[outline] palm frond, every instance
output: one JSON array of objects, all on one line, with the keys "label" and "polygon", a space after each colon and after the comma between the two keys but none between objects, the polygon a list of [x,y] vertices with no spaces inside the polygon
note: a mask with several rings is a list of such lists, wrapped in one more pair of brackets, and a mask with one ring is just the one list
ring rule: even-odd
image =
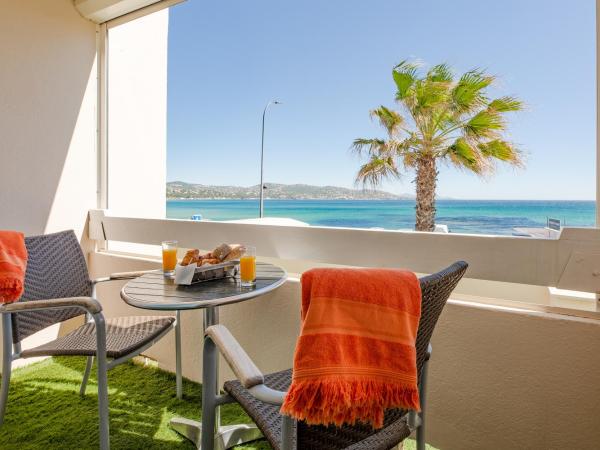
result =
[{"label": "palm frond", "polygon": [[405,168],[416,168],[419,157],[419,153],[414,151],[407,151],[399,155],[401,159],[402,163]]},{"label": "palm frond", "polygon": [[487,158],[492,158],[519,167],[523,166],[523,160],[521,152],[512,143],[499,139],[496,139],[478,144],[478,148],[483,156]]},{"label": "palm frond", "polygon": [[454,165],[460,168],[469,170],[480,175],[484,173],[486,166],[483,162],[477,147],[473,146],[469,141],[461,137],[456,140],[446,151],[446,155]]},{"label": "palm frond", "polygon": [[376,118],[382,127],[386,129],[387,132],[390,137],[397,135],[401,130],[404,123],[404,118],[397,112],[389,109],[384,106],[380,106],[380,107],[371,111],[370,114],[372,118]]},{"label": "palm frond", "polygon": [[495,168],[495,162],[499,161],[507,163],[520,168],[523,164],[521,152],[510,143],[499,139],[495,139],[485,142],[477,142],[460,137],[452,145],[448,147],[444,155],[447,158],[456,166],[460,168],[467,169],[481,176],[487,175],[493,173]]},{"label": "palm frond", "polygon": [[401,140],[389,140],[386,146],[389,150],[389,153],[398,156],[403,156],[407,152],[413,152],[420,147],[421,140],[415,132],[408,132],[408,136]]},{"label": "palm frond", "polygon": [[417,110],[430,109],[434,108],[437,109],[446,105],[449,93],[448,90],[448,83],[442,82],[435,82],[426,79],[422,80],[417,80],[414,86],[414,90],[416,101],[416,106]]},{"label": "palm frond", "polygon": [[372,156],[370,160],[361,166],[356,177],[355,183],[373,187],[380,185],[384,179],[393,178],[399,178],[400,174],[394,156],[379,157],[377,156]]},{"label": "palm frond", "polygon": [[404,99],[413,85],[417,78],[418,73],[419,63],[404,60],[395,66],[392,73],[394,81],[397,87],[396,99],[400,100]]},{"label": "palm frond", "polygon": [[434,66],[428,71],[427,75],[427,79],[434,82],[449,82],[453,81],[453,77],[454,77],[452,69],[446,63],[442,63]]},{"label": "palm frond", "polygon": [[493,100],[489,103],[488,108],[498,112],[514,112],[523,110],[524,106],[523,102],[516,98],[515,97],[505,96]]},{"label": "palm frond", "polygon": [[466,136],[473,138],[495,138],[499,131],[504,130],[506,123],[502,115],[494,110],[487,109],[479,112],[471,117],[465,124],[463,129]]},{"label": "palm frond", "polygon": [[365,153],[371,156],[376,155],[380,155],[382,151],[386,144],[386,141],[382,139],[372,138],[356,138],[351,146],[351,150],[359,155],[363,155]]},{"label": "palm frond", "polygon": [[453,108],[459,112],[465,112],[470,111],[485,104],[487,100],[485,96],[485,89],[491,85],[495,79],[494,77],[486,74],[482,71],[478,69],[474,69],[463,74],[452,91]]}]

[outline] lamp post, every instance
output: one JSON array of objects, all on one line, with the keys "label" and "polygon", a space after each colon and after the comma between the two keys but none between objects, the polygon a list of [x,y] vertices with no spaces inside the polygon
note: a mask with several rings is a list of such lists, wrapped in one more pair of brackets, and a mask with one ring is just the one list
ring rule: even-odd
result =
[{"label": "lamp post", "polygon": [[261,151],[261,160],[260,183],[260,197],[259,216],[261,219],[264,215],[264,204],[263,206],[264,198],[264,185],[263,181],[264,163],[264,141],[265,121],[265,117],[268,107],[273,104],[276,105],[281,104],[281,102],[274,100],[268,102],[264,109],[262,119],[262,128]]}]

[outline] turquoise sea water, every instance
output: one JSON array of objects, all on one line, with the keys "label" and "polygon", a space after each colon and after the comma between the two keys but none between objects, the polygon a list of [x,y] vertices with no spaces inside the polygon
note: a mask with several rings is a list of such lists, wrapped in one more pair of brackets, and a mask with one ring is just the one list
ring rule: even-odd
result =
[{"label": "turquoise sea water", "polygon": [[[595,203],[591,201],[541,201],[471,200],[438,200],[437,205],[437,223],[448,225],[451,232],[511,235],[514,227],[545,227],[547,217],[559,218],[568,226],[593,226],[595,221]],[[365,228],[378,227],[388,229],[414,229],[414,201],[407,200],[265,200],[265,217],[287,217],[303,221],[316,226],[352,227]],[[258,200],[168,200],[167,205],[167,218],[189,219],[193,214],[201,214],[204,219],[225,220],[253,218],[258,216]]]}]

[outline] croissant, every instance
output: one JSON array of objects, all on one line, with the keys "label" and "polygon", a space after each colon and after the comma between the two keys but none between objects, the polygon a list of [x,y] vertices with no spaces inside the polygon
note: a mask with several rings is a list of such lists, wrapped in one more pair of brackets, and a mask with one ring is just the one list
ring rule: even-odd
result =
[{"label": "croissant", "polygon": [[194,262],[194,260],[198,258],[199,254],[199,250],[197,249],[192,249],[187,252],[182,261],[181,264],[183,266],[189,265],[190,263]]}]

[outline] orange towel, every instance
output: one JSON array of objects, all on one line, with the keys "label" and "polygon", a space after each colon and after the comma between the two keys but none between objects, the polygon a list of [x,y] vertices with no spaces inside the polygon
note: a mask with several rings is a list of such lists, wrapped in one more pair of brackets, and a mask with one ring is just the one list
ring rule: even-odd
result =
[{"label": "orange towel", "polygon": [[24,237],[22,233],[11,231],[0,231],[0,303],[12,303],[20,298],[24,289],[24,282],[27,260],[27,250],[25,246]]},{"label": "orange towel", "polygon": [[281,408],[282,413],[311,424],[353,424],[357,422],[369,423],[375,428],[382,428],[385,409],[396,408],[419,410],[415,345],[421,306],[421,294],[419,281],[413,272],[389,269],[314,269],[302,274],[302,326],[295,353],[292,384]]}]

